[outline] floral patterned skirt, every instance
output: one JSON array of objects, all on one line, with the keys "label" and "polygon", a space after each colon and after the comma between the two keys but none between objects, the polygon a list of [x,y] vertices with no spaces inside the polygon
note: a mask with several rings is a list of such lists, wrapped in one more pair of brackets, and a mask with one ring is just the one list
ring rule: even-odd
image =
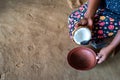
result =
[{"label": "floral patterned skirt", "polygon": [[[93,27],[94,25],[92,32],[93,35],[92,36],[93,39],[101,39],[115,36],[117,33],[117,32],[120,28],[120,19],[115,18],[108,15],[108,14],[106,15],[105,9],[99,8],[96,13],[95,16],[93,23],[94,24]],[[82,19],[84,18],[84,15],[87,10],[88,6],[87,3],[81,6],[76,10],[70,14],[68,21],[68,24],[70,37],[72,37],[72,32],[73,32],[75,28],[74,28],[76,23],[77,23]]]}]

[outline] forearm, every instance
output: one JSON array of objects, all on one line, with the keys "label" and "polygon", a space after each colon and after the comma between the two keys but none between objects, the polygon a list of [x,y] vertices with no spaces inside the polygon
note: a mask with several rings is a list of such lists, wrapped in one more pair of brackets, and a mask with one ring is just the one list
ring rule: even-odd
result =
[{"label": "forearm", "polygon": [[102,0],[89,0],[88,5],[88,7],[85,17],[93,18],[96,12],[96,11],[98,8],[100,4],[100,1]]},{"label": "forearm", "polygon": [[113,49],[117,47],[120,43],[120,30],[119,30],[116,35],[112,41],[109,46],[112,48],[110,49]]}]

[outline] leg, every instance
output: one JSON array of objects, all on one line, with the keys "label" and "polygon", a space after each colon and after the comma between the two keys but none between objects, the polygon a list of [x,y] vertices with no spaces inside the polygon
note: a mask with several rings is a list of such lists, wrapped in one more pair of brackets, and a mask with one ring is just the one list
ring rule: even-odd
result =
[{"label": "leg", "polygon": [[76,23],[77,23],[82,19],[84,18],[84,15],[87,10],[87,4],[83,4],[85,5],[80,6],[78,9],[73,12],[72,11],[72,15],[71,13],[68,19],[68,24],[70,37],[72,37],[72,32],[74,31]]},{"label": "leg", "polygon": [[101,63],[107,59],[110,54],[114,54],[113,55],[117,52],[114,51],[117,50],[118,47],[116,47],[117,45],[120,41],[119,42],[120,38],[119,36],[120,32],[119,31],[120,27],[120,23],[119,25],[120,20],[115,18],[113,18],[109,16],[102,15],[101,17],[100,15],[99,22],[95,24],[96,26],[96,28],[94,30],[97,35],[95,35],[95,37],[100,39],[105,38],[103,39],[108,39],[112,37],[115,38],[109,41],[106,41],[107,44],[108,42],[111,43],[101,49],[98,55],[99,56],[99,60],[98,63]]},{"label": "leg", "polygon": [[[108,16],[104,15],[104,9],[99,8],[96,13],[94,20],[94,27],[92,31],[93,34],[92,39],[96,39],[94,40],[98,39],[109,38],[107,37],[115,36],[116,35],[118,30],[119,30],[119,25],[120,27],[119,23],[120,24],[119,20],[117,20]],[[88,8],[87,3],[79,7],[79,9],[78,9],[72,13],[69,17],[68,24],[70,37],[74,36],[72,34],[73,30],[74,31],[76,23],[77,23],[82,19],[84,18],[84,14],[86,13],[87,9]]]}]

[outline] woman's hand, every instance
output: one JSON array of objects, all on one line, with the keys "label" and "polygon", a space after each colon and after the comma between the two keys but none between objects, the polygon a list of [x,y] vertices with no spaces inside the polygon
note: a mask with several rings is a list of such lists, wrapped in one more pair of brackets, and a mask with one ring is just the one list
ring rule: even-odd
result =
[{"label": "woman's hand", "polygon": [[109,55],[120,43],[120,31],[119,29],[116,35],[110,44],[106,47],[101,49],[100,52],[99,52],[97,57],[96,58],[98,59],[98,63],[101,63],[106,60],[106,59]]},{"label": "woman's hand", "polygon": [[93,19],[91,18],[84,18],[80,20],[75,26],[77,28],[80,26],[86,26],[90,29],[92,30],[93,26]]},{"label": "woman's hand", "polygon": [[96,58],[98,61],[97,63],[99,64],[105,61],[112,52],[113,52],[114,48],[112,48],[109,44],[109,46],[102,48],[98,54]]},{"label": "woman's hand", "polygon": [[83,26],[88,26],[88,28],[92,29],[93,25],[93,19],[97,9],[98,9],[98,8],[100,4],[101,0],[89,0],[91,1],[88,0],[88,4],[89,2],[88,7],[88,8],[85,15],[83,19],[79,20],[81,21],[77,23],[76,26],[76,27]]}]

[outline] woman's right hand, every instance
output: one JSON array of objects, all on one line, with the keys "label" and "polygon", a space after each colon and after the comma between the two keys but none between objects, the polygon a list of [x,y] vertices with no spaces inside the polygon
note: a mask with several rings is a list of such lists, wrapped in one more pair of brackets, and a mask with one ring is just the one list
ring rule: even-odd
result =
[{"label": "woman's right hand", "polygon": [[80,20],[75,26],[76,28],[80,26],[87,26],[91,31],[93,27],[93,19],[91,18],[84,18]]}]

